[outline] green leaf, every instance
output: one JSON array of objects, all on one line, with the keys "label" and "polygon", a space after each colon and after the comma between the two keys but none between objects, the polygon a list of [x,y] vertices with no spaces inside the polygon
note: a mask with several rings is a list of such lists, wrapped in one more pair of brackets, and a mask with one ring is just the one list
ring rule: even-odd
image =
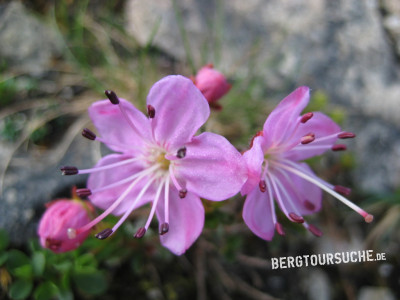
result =
[{"label": "green leaf", "polygon": [[0,251],[4,250],[8,247],[9,243],[9,238],[7,233],[4,229],[0,229]]},{"label": "green leaf", "polygon": [[8,253],[7,252],[4,252],[0,253],[0,266],[1,266],[7,261],[8,257]]},{"label": "green leaf", "polygon": [[97,262],[95,257],[90,253],[86,253],[80,256],[75,260],[75,264],[76,268],[97,267]]},{"label": "green leaf", "polygon": [[48,300],[56,298],[59,298],[59,290],[57,286],[52,282],[50,281],[46,281],[38,286],[35,290],[34,295],[34,299],[39,300]]},{"label": "green leaf", "polygon": [[76,286],[84,293],[92,295],[99,295],[105,292],[108,287],[108,283],[105,275],[103,272],[93,269],[82,270],[78,271],[73,274],[73,280]]},{"label": "green leaf", "polygon": [[7,267],[9,269],[10,273],[17,277],[28,279],[28,278],[32,277],[33,270],[32,267],[30,259],[22,252],[18,250],[14,249],[13,249],[8,252]]},{"label": "green leaf", "polygon": [[35,252],[34,254],[33,252],[32,261],[33,272],[36,276],[40,276],[42,275],[44,271],[46,259],[45,261],[45,255],[41,252]]},{"label": "green leaf", "polygon": [[11,298],[16,300],[25,299],[30,295],[33,285],[34,284],[30,281],[22,279],[16,281],[11,285],[9,293],[10,298]]}]

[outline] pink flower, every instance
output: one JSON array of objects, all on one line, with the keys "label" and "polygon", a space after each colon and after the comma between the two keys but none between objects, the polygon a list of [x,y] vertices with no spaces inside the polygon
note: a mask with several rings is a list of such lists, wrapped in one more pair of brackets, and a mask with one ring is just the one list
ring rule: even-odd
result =
[{"label": "pink flower", "polygon": [[334,186],[317,177],[306,163],[300,161],[321,154],[330,149],[336,151],[346,149],[345,145],[335,143],[338,138],[351,138],[356,136],[352,133],[341,131],[338,125],[325,115],[318,112],[299,115],[309,102],[309,87],[299,87],[282,101],[274,110],[267,119],[262,130],[252,140],[251,148],[243,154],[248,167],[249,178],[242,188],[241,193],[246,196],[243,212],[243,218],[248,227],[258,236],[266,240],[271,240],[276,229],[279,234],[284,235],[283,227],[276,219],[274,199],[286,217],[293,222],[300,223],[311,232],[318,236],[322,235],[321,231],[304,220],[303,215],[307,215],[318,211],[321,206],[322,190],[326,191],[353,209],[364,217],[366,222],[371,222],[373,217],[338,193],[348,194],[350,189],[340,186]]},{"label": "pink flower", "polygon": [[215,103],[226,94],[231,88],[231,86],[226,79],[224,75],[220,72],[214,69],[212,64],[208,64],[200,69],[196,75],[193,80],[195,84],[200,90],[207,100],[212,108],[220,109],[222,108],[219,104]]},{"label": "pink flower", "polygon": [[83,232],[77,235],[72,240],[68,237],[67,232],[68,228],[78,228],[90,222],[90,210],[94,208],[90,203],[77,200],[61,199],[50,203],[40,221],[38,229],[38,233],[42,247],[48,248],[54,252],[59,253],[66,252],[78,248],[88,236],[89,231]]},{"label": "pink flower", "polygon": [[81,228],[69,230],[71,236],[89,229],[110,213],[122,216],[113,228],[106,229],[96,235],[99,239],[107,238],[123,223],[133,210],[147,203],[152,202],[152,208],[146,224],[137,231],[134,237],[141,238],[148,229],[155,213],[160,223],[159,230],[161,243],[175,254],[180,255],[188,249],[201,233],[204,223],[204,210],[200,197],[215,201],[227,199],[238,192],[247,178],[245,165],[239,152],[223,137],[216,134],[204,132],[197,136],[195,134],[208,118],[210,111],[206,100],[190,79],[180,76],[168,76],[156,83],[151,89],[147,98],[148,118],[127,101],[119,98],[111,91],[105,91],[109,99],[94,103],[89,109],[89,114],[101,137],[86,129],[82,132],[85,137],[105,143],[109,148],[119,153],[108,155],[101,159],[93,169],[79,170],[74,167],[65,167],[61,169],[65,175],[90,173],[86,189],[78,190],[78,194],[89,196],[92,203],[105,210],[103,214]]}]

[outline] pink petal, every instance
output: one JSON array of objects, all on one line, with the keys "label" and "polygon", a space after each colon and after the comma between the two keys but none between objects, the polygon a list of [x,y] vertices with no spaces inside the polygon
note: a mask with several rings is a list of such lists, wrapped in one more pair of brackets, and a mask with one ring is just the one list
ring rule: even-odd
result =
[{"label": "pink petal", "polygon": [[191,80],[185,77],[176,75],[177,76],[168,76],[155,83],[151,89],[147,98],[147,104],[153,106],[155,110],[155,116],[152,120],[152,125],[154,130],[155,140],[162,145],[166,145],[170,150],[178,149],[191,140],[198,129],[204,124],[208,117],[210,112],[208,102]]},{"label": "pink petal", "polygon": [[[335,143],[337,139],[336,134],[341,131],[340,127],[331,119],[327,116],[319,112],[315,112],[313,117],[308,121],[304,124],[301,124],[295,132],[292,139],[288,142],[298,146],[284,153],[284,157],[294,161],[302,160],[318,155],[320,155],[331,148]],[[299,144],[300,138],[309,133],[314,133],[316,140],[310,143],[305,145]],[[319,141],[318,142],[318,138],[331,135],[335,135],[333,137]]]},{"label": "pink petal", "polygon": [[277,107],[271,112],[266,121],[263,128],[265,140],[264,149],[269,148],[272,144],[276,145],[290,137],[297,124],[299,115],[307,105],[309,101],[309,88],[304,86],[298,88],[281,101]]},{"label": "pink petal", "polygon": [[[177,190],[175,188],[171,188],[169,194],[169,231],[165,234],[160,236],[160,239],[163,246],[167,248],[176,255],[181,255],[194,243],[201,233],[204,226],[204,208],[199,197],[189,192],[184,199],[179,198]],[[165,222],[164,197],[161,197],[156,211],[159,224],[163,224]]]},{"label": "pink petal", "polygon": [[[143,170],[142,166],[136,162],[135,162],[121,166],[90,174],[87,183],[87,187],[92,191],[120,181]],[[126,190],[133,181],[132,179],[130,182],[122,184],[112,188],[92,194],[89,198],[94,205],[105,210]],[[120,215],[124,213],[135,199],[137,194],[140,192],[145,182],[146,178],[138,183],[128,194],[118,207],[111,213],[115,215]],[[130,155],[111,154],[104,157],[97,163],[95,167],[100,167],[132,158]],[[145,194],[144,196],[137,206],[138,207],[150,201],[152,195],[154,195],[154,190],[150,188]]]},{"label": "pink petal", "polygon": [[[322,196],[322,192],[320,188],[313,184],[291,173],[287,172],[285,177],[282,172],[276,171],[275,170],[274,174],[280,182],[284,188],[286,192],[280,192],[283,201],[288,212],[294,212],[301,215],[308,215],[320,210],[321,206]],[[314,173],[306,163],[297,163],[298,167],[300,168],[302,172],[307,174],[313,177],[317,177]]]},{"label": "pink petal", "polygon": [[150,124],[148,118],[143,113],[138,110],[129,102],[120,98],[120,102],[132,122],[138,130],[140,134],[135,131],[124,117],[119,108],[118,105],[114,105],[108,100],[97,101],[89,107],[89,115],[102,138],[106,141],[107,146],[114,151],[123,152],[135,151],[143,144],[143,140],[149,140],[151,137]]},{"label": "pink petal", "polygon": [[242,195],[246,195],[257,186],[258,186],[260,179],[262,167],[262,164],[264,160],[264,154],[261,145],[264,139],[262,136],[258,136],[253,139],[253,143],[252,147],[243,154],[243,158],[247,166],[248,174],[248,179],[242,187],[241,192]]},{"label": "pink petal", "polygon": [[241,188],[247,177],[247,169],[240,153],[223,137],[219,135],[211,133],[205,133],[193,138],[191,143],[186,144],[186,157],[179,161],[176,167],[177,176],[185,182],[187,190],[207,199],[217,201],[226,199],[236,194]]},{"label": "pink petal", "polygon": [[266,240],[270,240],[273,238],[275,230],[275,226],[272,220],[272,213],[270,204],[270,200],[267,192],[263,193],[256,187],[246,198],[244,205],[243,212],[243,218],[246,224],[254,234],[261,238]]}]

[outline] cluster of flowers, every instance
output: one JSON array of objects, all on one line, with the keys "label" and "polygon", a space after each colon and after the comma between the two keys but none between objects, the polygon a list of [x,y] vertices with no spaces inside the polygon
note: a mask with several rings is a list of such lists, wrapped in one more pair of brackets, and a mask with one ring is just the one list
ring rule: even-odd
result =
[{"label": "cluster of flowers", "polygon": [[[318,228],[306,222],[303,216],[320,210],[323,189],[359,213],[369,223],[374,218],[343,196],[351,192],[348,188],[329,184],[315,175],[306,163],[300,161],[323,153],[328,150],[338,151],[347,148],[342,144],[336,144],[336,140],[356,137],[353,133],[342,131],[338,125],[325,115],[319,112],[300,114],[309,102],[309,87],[299,87],[289,95],[274,109],[265,122],[262,130],[255,135],[248,150],[241,154],[224,137],[210,132],[196,133],[209,117],[210,107],[221,108],[216,102],[230,89],[230,85],[222,74],[209,65],[202,68],[196,76],[190,79],[179,75],[167,76],[153,85],[147,97],[147,117],[129,102],[120,98],[112,91],[105,92],[108,99],[93,103],[89,108],[89,114],[101,137],[86,128],[82,133],[85,138],[103,143],[116,153],[105,156],[92,169],[81,169],[71,166],[61,167],[63,175],[90,174],[86,188],[76,190],[77,196],[89,198],[90,202],[67,201],[63,200],[54,202],[43,215],[38,231],[42,245],[56,252],[64,252],[78,247],[88,235],[91,229],[109,214],[121,216],[115,225],[95,234],[97,238],[104,239],[112,235],[135,209],[148,203],[152,204],[147,222],[138,229],[134,237],[139,238],[144,236],[155,214],[159,222],[159,232],[162,245],[178,256],[184,253],[200,235],[204,224],[204,211],[201,198],[213,201],[220,201],[230,198],[239,192],[246,197],[243,210],[243,218],[248,227],[261,239],[272,240],[275,231],[281,235],[285,234],[282,224],[278,222],[275,210],[275,202],[290,221],[301,224],[309,231],[319,237],[322,233]],[[93,219],[93,205],[105,211]]]}]

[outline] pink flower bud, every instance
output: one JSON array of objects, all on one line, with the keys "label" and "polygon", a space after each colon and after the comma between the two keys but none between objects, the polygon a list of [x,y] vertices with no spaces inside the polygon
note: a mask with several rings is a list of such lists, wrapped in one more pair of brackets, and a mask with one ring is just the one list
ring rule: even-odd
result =
[{"label": "pink flower bud", "polygon": [[208,64],[200,69],[196,75],[193,80],[196,86],[202,93],[209,103],[211,107],[218,109],[222,108],[220,105],[215,103],[217,101],[221,98],[230,90],[231,86],[228,82],[225,76],[220,72],[214,69],[212,64]]},{"label": "pink flower bud", "polygon": [[66,252],[75,249],[80,246],[87,237],[90,231],[79,233],[75,238],[69,238],[67,233],[69,228],[78,228],[89,222],[90,222],[90,210],[94,210],[92,206],[89,202],[85,202],[77,200],[62,199],[50,202],[50,203],[42,217],[38,229],[38,233],[42,247],[47,248],[56,253]]}]

